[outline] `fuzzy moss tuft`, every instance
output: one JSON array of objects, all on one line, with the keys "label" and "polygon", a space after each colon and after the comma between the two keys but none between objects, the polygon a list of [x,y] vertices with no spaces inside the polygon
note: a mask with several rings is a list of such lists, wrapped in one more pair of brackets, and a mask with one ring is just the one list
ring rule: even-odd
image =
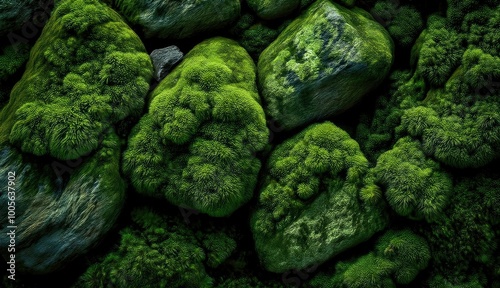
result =
[{"label": "fuzzy moss tuft", "polygon": [[40,156],[49,155],[59,159],[76,159],[93,151],[98,147],[100,135],[112,125],[129,116],[141,113],[152,72],[152,65],[143,45],[137,35],[125,24],[117,13],[96,0],[67,0],[58,4],[38,41],[33,48],[24,75],[12,90],[10,102],[0,113],[0,140],[7,138],[24,152]]},{"label": "fuzzy moss tuft", "polygon": [[132,133],[127,150],[124,155],[124,171],[131,177],[133,185],[142,194],[158,197],[164,197],[174,204],[187,206],[213,216],[228,216],[251,198],[260,168],[260,161],[253,155],[264,148],[268,138],[264,112],[260,105],[255,82],[255,67],[248,53],[235,42],[224,38],[213,38],[200,43],[187,54],[183,62],[163,80],[153,92],[148,114],[143,117]]}]

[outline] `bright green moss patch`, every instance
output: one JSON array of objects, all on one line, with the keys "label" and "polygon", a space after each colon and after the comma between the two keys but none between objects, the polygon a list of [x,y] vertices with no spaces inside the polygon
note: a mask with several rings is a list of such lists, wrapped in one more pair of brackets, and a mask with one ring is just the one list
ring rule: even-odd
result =
[{"label": "bright green moss patch", "polygon": [[213,216],[225,216],[230,214],[252,197],[261,163],[253,154],[262,150],[267,142],[268,136],[264,113],[260,105],[255,83],[255,67],[248,53],[235,42],[224,38],[214,38],[203,42],[196,46],[179,66],[167,76],[153,92],[149,111],[135,128],[129,141],[129,146],[124,156],[124,171],[129,175],[136,189],[142,194],[165,198],[175,204],[190,207]]},{"label": "bright green moss patch", "polygon": [[98,146],[99,135],[115,123],[130,115],[136,115],[142,112],[143,99],[149,88],[149,81],[152,75],[152,65],[142,43],[135,33],[123,22],[120,16],[106,6],[95,0],[61,1],[57,6],[38,41],[33,48],[23,77],[12,90],[10,101],[1,112],[0,140],[8,139],[24,152],[39,155],[48,155],[61,159],[75,159],[94,151]]},{"label": "bright green moss patch", "polygon": [[379,206],[382,196],[370,202],[361,201],[359,192],[363,185],[363,179],[368,170],[368,162],[361,152],[357,143],[344,131],[331,123],[327,122],[322,124],[315,124],[280,145],[274,150],[267,163],[265,181],[259,197],[259,206],[252,218],[252,229],[258,254],[265,268],[273,272],[281,272],[291,269],[301,269],[314,264],[318,264],[347,249],[370,238],[374,233],[384,228],[386,223],[382,208]]},{"label": "bright green moss patch", "polygon": [[448,81],[445,88],[428,94],[425,105],[406,110],[401,119],[401,129],[414,137],[422,139],[424,151],[438,160],[450,166],[461,168],[484,166],[496,158],[500,152],[500,92],[495,86],[500,79],[500,58],[485,53],[478,49],[467,49],[462,58],[462,65]]},{"label": "bright green moss patch", "polygon": [[364,95],[379,84],[390,70],[393,54],[393,44],[387,32],[364,11],[357,8],[349,9],[326,0],[321,0],[310,6],[302,15],[295,19],[261,55],[259,59],[259,82],[262,95],[266,103],[266,113],[287,130],[343,112],[354,105]]},{"label": "bright green moss patch", "polygon": [[452,186],[452,182],[447,173],[441,171],[439,163],[427,158],[422,151],[419,143],[408,138],[402,138],[396,143],[392,149],[384,153],[378,158],[376,167],[371,170],[375,179],[375,183],[380,185],[383,189],[386,197],[391,207],[400,215],[409,217],[413,219],[421,219],[425,218],[428,221],[432,221],[438,218],[448,203]]}]

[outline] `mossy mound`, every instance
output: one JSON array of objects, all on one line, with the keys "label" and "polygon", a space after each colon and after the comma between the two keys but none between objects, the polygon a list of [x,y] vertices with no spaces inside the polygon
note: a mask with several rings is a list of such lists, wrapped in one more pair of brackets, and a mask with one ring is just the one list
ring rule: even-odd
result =
[{"label": "mossy mound", "polygon": [[118,14],[97,0],[60,1],[32,50],[24,75],[12,90],[10,101],[0,113],[0,142],[8,140],[24,152],[39,156],[48,155],[62,160],[75,159],[88,154],[97,149],[99,136],[114,124],[130,115],[137,115],[142,112],[145,96],[149,88],[149,82],[152,76],[152,64],[139,37],[126,25]]},{"label": "mossy mound", "polygon": [[318,265],[343,251],[369,239],[373,234],[383,229],[387,223],[381,204],[381,196],[373,201],[363,201],[358,193],[364,185],[363,180],[368,170],[368,162],[360,150],[358,145],[346,132],[329,122],[321,124],[314,124],[277,147],[271,155],[267,164],[265,181],[259,196],[259,206],[252,218],[251,224],[257,251],[262,263],[267,270],[274,272],[283,272],[290,269],[302,269],[312,265]]},{"label": "mossy mound", "polygon": [[258,63],[259,81],[262,95],[266,103],[266,113],[287,130],[343,112],[354,105],[368,92],[377,86],[385,77],[391,67],[393,56],[393,44],[391,38],[381,25],[374,21],[368,13],[358,8],[349,9],[326,0],[316,2],[289,25],[267,49],[262,52]]},{"label": "mossy mound", "polygon": [[175,204],[189,207],[212,216],[227,216],[251,198],[261,164],[255,156],[256,152],[262,150],[267,142],[268,136],[264,112],[260,105],[255,82],[255,65],[247,52],[234,41],[223,38],[213,38],[200,43],[187,54],[182,63],[167,76],[152,93],[149,111],[134,129],[129,141],[129,146],[124,155],[124,172],[130,176],[135,188],[142,194],[164,198]]}]

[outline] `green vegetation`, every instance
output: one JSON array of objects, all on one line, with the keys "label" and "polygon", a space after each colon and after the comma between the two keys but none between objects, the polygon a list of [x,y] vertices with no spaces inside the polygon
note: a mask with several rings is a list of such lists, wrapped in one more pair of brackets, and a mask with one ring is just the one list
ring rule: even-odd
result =
[{"label": "green vegetation", "polygon": [[32,50],[23,78],[16,84],[11,93],[10,101],[0,113],[0,141],[7,139],[25,152],[39,156],[46,155],[61,159],[76,159],[97,149],[99,136],[112,125],[130,115],[141,113],[152,72],[152,65],[141,41],[113,10],[95,0],[61,1]]},{"label": "green vegetation", "polygon": [[395,42],[403,47],[408,47],[413,44],[423,29],[424,24],[420,12],[412,6],[404,5],[399,7],[399,1],[389,0],[384,1],[377,1],[372,10],[370,11],[381,24],[384,25]]},{"label": "green vegetation", "polygon": [[268,19],[266,20],[278,18],[286,16],[298,8],[300,4],[300,0],[246,0],[249,6],[257,15],[263,19]]},{"label": "green vegetation", "polygon": [[[205,272],[204,263],[211,267],[216,267],[228,257],[236,247],[234,240],[222,232],[204,234],[200,236],[176,218],[163,217],[145,208],[141,208],[132,211],[132,220],[134,228],[126,228],[121,231],[121,240],[118,249],[110,253],[100,262],[90,267],[80,279],[80,287],[106,287],[110,285],[117,287],[212,287],[213,279]],[[136,261],[142,258],[146,261]]]},{"label": "green vegetation", "polygon": [[[439,217],[446,206],[451,192],[452,182],[450,178],[446,173],[441,171],[439,163],[427,158],[421,150],[421,145],[417,142],[413,141],[409,138],[402,138],[394,145],[392,149],[384,153],[378,158],[376,167],[371,170],[376,183],[384,190],[386,198],[392,209],[394,209],[399,215],[408,217],[412,219],[425,219],[430,222]],[[365,189],[375,189],[377,188],[369,187]]]},{"label": "green vegetation", "polygon": [[442,219],[434,224],[425,232],[433,253],[434,272],[441,275],[456,284],[463,282],[471,281],[467,275],[482,275],[478,279],[483,279],[482,284],[486,286],[484,278],[490,278],[495,275],[497,282],[500,278],[500,274],[492,264],[499,250],[498,243],[498,228],[500,224],[500,186],[499,175],[488,172],[484,172],[461,179],[455,186],[451,202],[453,203],[443,214]]},{"label": "green vegetation", "polygon": [[164,197],[174,204],[189,207],[214,216],[228,216],[252,197],[261,163],[253,154],[264,148],[268,138],[265,116],[261,106],[255,83],[255,67],[248,53],[235,42],[224,38],[214,38],[197,45],[185,58],[183,62],[162,81],[152,94],[149,110],[134,130],[129,141],[129,146],[124,155],[124,170],[131,178],[133,185],[140,193],[157,197]]},{"label": "green vegetation", "polygon": [[425,239],[408,230],[397,231],[389,230],[378,240],[374,251],[362,256],[357,259],[350,261],[337,263],[335,267],[335,272],[333,276],[322,273],[312,279],[310,283],[311,287],[316,288],[330,287],[341,288],[378,288],[397,287],[396,284],[408,284],[416,278],[420,271],[426,268],[431,257],[429,247]]},{"label": "green vegetation", "polygon": [[2,54],[0,54],[0,109],[5,105],[9,98],[10,90],[12,87],[10,83],[13,81],[12,76],[19,72],[28,59],[29,55],[29,46],[24,44],[20,44],[17,46],[9,45],[2,47]]},{"label": "green vegetation", "polygon": [[[10,271],[4,268],[0,287],[52,287],[56,278],[60,287],[85,288],[198,288],[275,288],[282,287],[335,288],[438,287],[500,288],[500,35],[500,7],[497,0],[61,0],[52,1],[0,0],[0,186],[0,207],[13,207],[12,189],[16,190],[16,282],[8,278]],[[153,69],[148,52],[174,44],[186,55],[161,82],[151,81]],[[10,237],[0,237],[0,255],[9,260]],[[0,218],[0,233],[9,235],[9,217]]]},{"label": "green vegetation", "polygon": [[260,91],[266,103],[266,111],[269,116],[287,130],[299,127],[343,112],[353,106],[367,93],[380,84],[389,71],[393,60],[393,44],[387,32],[364,10],[357,8],[349,9],[339,4],[332,3],[328,0],[322,0],[314,3],[302,14],[283,30],[276,40],[263,51],[258,62]]},{"label": "green vegetation", "polygon": [[[444,89],[429,92],[425,101],[425,105],[406,110],[401,119],[401,129],[413,137],[422,139],[424,151],[438,160],[448,165],[460,168],[484,166],[496,158],[500,151],[500,100],[498,96],[499,91],[491,90],[495,82],[500,80],[500,58],[485,53],[481,50],[470,48],[464,53],[461,66],[448,81]],[[480,91],[485,88],[485,92]]]},{"label": "green vegetation", "polygon": [[277,147],[272,153],[267,163],[265,180],[259,196],[259,206],[252,219],[252,227],[257,250],[264,265],[269,271],[282,272],[288,269],[301,269],[313,264],[318,264],[347,249],[370,238],[374,233],[384,228],[386,223],[379,206],[382,196],[368,203],[364,203],[358,199],[358,194],[363,185],[363,179],[368,170],[368,162],[360,150],[358,145],[346,132],[329,122],[312,125]]},{"label": "green vegetation", "polygon": [[449,30],[444,24],[444,19],[438,18],[431,18],[428,30],[422,36],[422,42],[418,55],[418,71],[426,81],[428,83],[433,86],[441,86],[445,84],[450,76],[460,64],[461,56],[463,54],[462,41],[461,37],[455,32],[453,30]]}]

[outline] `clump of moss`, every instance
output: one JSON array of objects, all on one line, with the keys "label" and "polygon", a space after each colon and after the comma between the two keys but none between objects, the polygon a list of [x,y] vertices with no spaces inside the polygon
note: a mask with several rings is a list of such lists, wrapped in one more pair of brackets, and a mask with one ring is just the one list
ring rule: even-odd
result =
[{"label": "clump of moss", "polygon": [[[384,153],[378,158],[376,167],[371,170],[375,179],[375,183],[378,184],[385,193],[386,198],[393,209],[400,215],[408,217],[412,219],[425,219],[428,221],[432,221],[438,218],[448,203],[448,200],[451,193],[452,183],[451,179],[446,172],[441,171],[440,164],[425,156],[419,143],[408,138],[402,138],[396,143],[392,149]],[[362,193],[369,193],[369,191],[362,191]]]},{"label": "clump of moss", "polygon": [[396,287],[396,284],[403,285],[409,284],[416,278],[420,271],[426,268],[431,258],[429,247],[425,239],[409,230],[403,230],[399,231],[389,230],[378,240],[374,251],[350,261],[336,263],[334,276],[325,273],[321,273],[314,277],[310,283],[311,287],[318,288],[334,287],[343,288],[369,288],[374,287],[379,288],[392,287]]},{"label": "clump of moss", "polygon": [[134,129],[129,141],[129,146],[124,155],[124,170],[130,177],[135,188],[142,194],[169,199],[172,203],[189,207],[212,216],[228,216],[251,198],[261,164],[254,154],[263,149],[268,139],[268,131],[263,110],[259,103],[259,98],[255,82],[255,66],[248,53],[235,42],[224,38],[213,38],[200,43],[187,54],[183,62],[166,77],[152,93],[149,111]]},{"label": "clump of moss", "polygon": [[144,208],[139,208],[132,212],[133,228],[127,227],[121,231],[121,240],[118,248],[110,253],[101,261],[89,267],[79,280],[77,287],[107,287],[111,285],[115,287],[189,287],[213,287],[214,280],[206,272],[205,265],[214,268],[221,264],[236,249],[236,241],[222,231],[197,233],[193,231],[184,223],[177,218],[168,217],[159,215],[152,211]]},{"label": "clump of moss", "polygon": [[9,139],[11,143],[21,148],[23,152],[30,153],[39,156],[48,155],[61,159],[75,159],[94,151],[98,146],[99,135],[115,123],[129,116],[141,113],[152,72],[151,62],[140,39],[123,21],[117,13],[96,0],[60,1],[32,51],[24,75],[12,90],[10,102],[1,112],[0,140]]}]

